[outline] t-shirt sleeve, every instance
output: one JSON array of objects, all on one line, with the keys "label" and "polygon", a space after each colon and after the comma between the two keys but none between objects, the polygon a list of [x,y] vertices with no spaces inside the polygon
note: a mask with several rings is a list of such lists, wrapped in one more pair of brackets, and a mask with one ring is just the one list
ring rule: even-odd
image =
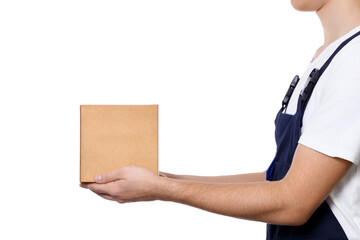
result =
[{"label": "t-shirt sleeve", "polygon": [[302,134],[298,142],[306,146],[329,156],[342,158],[351,162],[357,165],[360,160],[360,46],[356,50],[356,54],[353,52],[341,55],[338,59],[334,58],[332,68],[328,67],[329,72],[326,79],[319,79],[319,81],[323,80],[327,81],[311,119],[308,120],[306,127],[304,125]]}]

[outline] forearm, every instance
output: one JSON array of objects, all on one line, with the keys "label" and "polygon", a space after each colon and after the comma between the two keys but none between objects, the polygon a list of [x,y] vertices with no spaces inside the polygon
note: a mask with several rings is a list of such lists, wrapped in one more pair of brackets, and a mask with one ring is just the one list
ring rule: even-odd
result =
[{"label": "forearm", "polygon": [[299,212],[296,208],[296,203],[289,199],[288,189],[280,182],[263,182],[236,184],[213,184],[192,182],[170,179],[162,179],[155,190],[156,197],[161,200],[176,202],[193,206],[201,209],[220,214],[245,219],[259,221],[276,224],[289,225],[298,225],[301,220],[298,216]]},{"label": "forearm", "polygon": [[259,173],[255,173],[241,174],[236,175],[214,176],[200,176],[186,175],[166,174],[166,176],[170,177],[170,178],[189,181],[208,183],[237,183],[254,182],[258,182],[265,181],[266,179],[266,172],[257,172]]}]

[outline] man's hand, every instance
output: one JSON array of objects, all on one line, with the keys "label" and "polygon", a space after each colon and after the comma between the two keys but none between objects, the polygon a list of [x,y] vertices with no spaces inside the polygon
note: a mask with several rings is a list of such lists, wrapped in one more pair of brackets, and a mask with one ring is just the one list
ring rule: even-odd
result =
[{"label": "man's hand", "polygon": [[149,170],[145,168],[137,166],[127,166],[118,169],[112,172],[105,173],[95,176],[95,183],[81,183],[80,185],[81,187],[89,189],[98,195],[108,200],[116,201],[120,203],[132,202],[137,201],[145,201],[156,200],[152,193],[154,188],[160,177],[154,174]]}]

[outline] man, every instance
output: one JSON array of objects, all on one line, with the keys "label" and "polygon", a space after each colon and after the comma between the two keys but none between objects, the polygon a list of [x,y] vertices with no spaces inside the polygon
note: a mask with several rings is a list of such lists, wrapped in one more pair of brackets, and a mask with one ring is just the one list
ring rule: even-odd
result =
[{"label": "man", "polygon": [[95,178],[96,183],[80,184],[106,199],[116,201],[120,203],[137,201],[160,200],[178,202],[220,214],[268,223],[267,239],[360,239],[360,173],[358,165],[360,158],[360,36],[360,0],[291,0],[294,8],[301,11],[316,11],[324,30],[324,45],[319,48],[301,79],[295,79],[276,118],[276,129],[277,153],[272,163],[266,172],[227,176],[209,177],[188,176],[160,173],[161,177],[155,175],[147,169],[135,166],[127,166],[112,172],[99,175]]}]

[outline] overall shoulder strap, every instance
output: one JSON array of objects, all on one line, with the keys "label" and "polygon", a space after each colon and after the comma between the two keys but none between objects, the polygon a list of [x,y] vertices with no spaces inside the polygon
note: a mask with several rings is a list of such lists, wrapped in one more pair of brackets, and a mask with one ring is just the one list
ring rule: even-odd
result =
[{"label": "overall shoulder strap", "polygon": [[360,35],[360,31],[351,36],[341,43],[320,69],[314,68],[312,72],[310,73],[308,83],[304,90],[301,93],[301,97],[303,101],[307,101],[310,97],[315,86],[318,80],[327,68],[333,59],[341,49],[345,46],[352,40],[356,37]]}]

